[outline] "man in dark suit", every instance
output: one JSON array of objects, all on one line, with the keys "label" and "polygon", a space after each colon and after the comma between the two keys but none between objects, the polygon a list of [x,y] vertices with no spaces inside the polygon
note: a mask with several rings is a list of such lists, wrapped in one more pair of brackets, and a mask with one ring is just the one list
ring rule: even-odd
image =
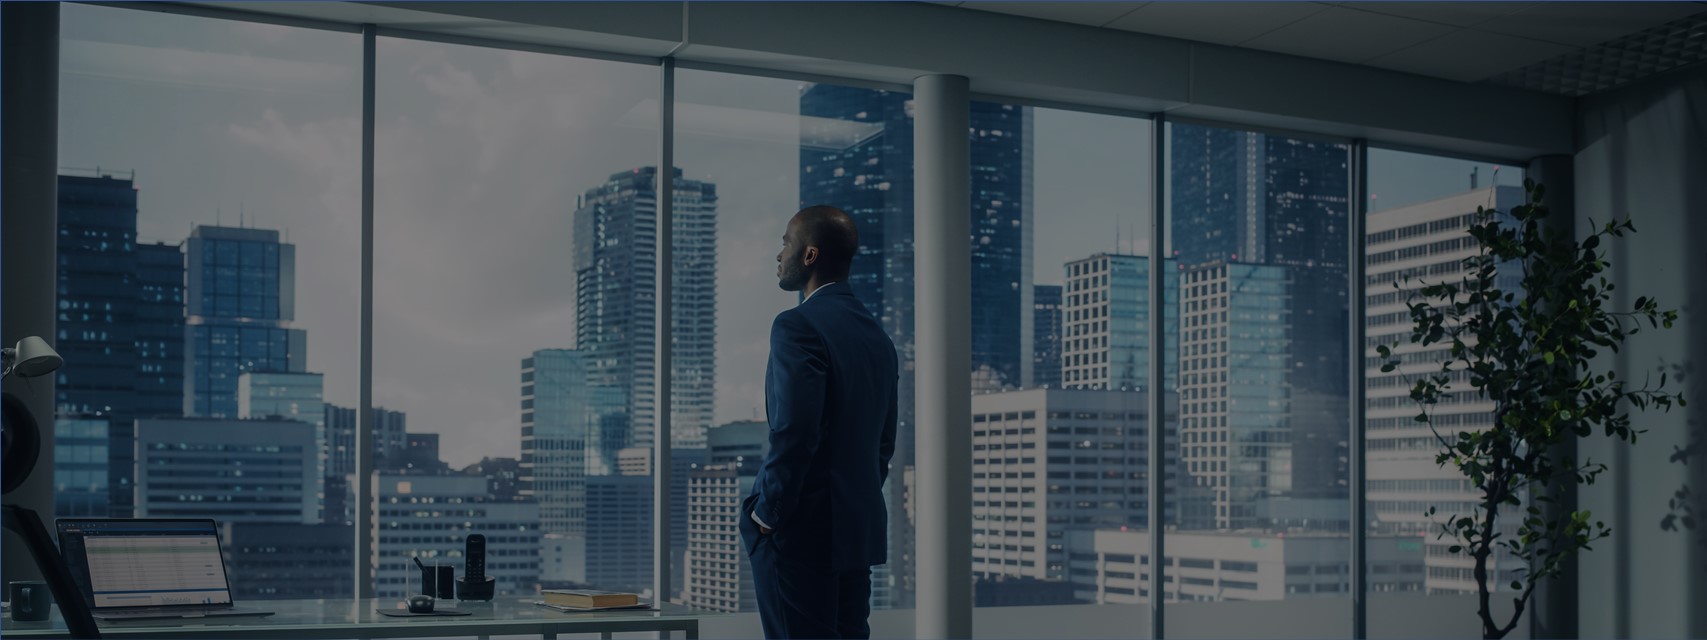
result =
[{"label": "man in dark suit", "polygon": [[886,510],[882,489],[896,441],[898,361],[893,343],[848,286],[847,275],[859,242],[853,221],[845,212],[830,206],[812,206],[799,212],[789,221],[777,263],[781,289],[802,292],[802,303],[776,316],[765,383],[770,449],[756,476],[753,493],[744,500],[739,524],[752,566],[761,621],[766,638],[869,638],[870,567],[886,562]]}]

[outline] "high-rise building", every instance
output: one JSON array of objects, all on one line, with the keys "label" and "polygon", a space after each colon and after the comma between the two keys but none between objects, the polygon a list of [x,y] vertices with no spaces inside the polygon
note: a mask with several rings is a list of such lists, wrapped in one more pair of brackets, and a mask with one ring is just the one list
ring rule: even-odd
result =
[{"label": "high-rise building", "polygon": [[[1345,598],[1350,589],[1350,538],[1332,533],[1282,533],[1263,531],[1204,532],[1200,531],[1169,531],[1165,538],[1167,547],[1164,589],[1165,601],[1203,602],[1237,600],[1276,600],[1320,597]],[[1098,604],[1137,604],[1149,602],[1149,531],[1132,529],[1077,529],[1070,532],[1066,542],[1071,577],[1078,600]],[[1367,539],[1368,587],[1371,592],[1420,592],[1423,584],[1423,546],[1419,537],[1372,535]]]},{"label": "high-rise building", "polygon": [[140,419],[136,423],[137,474],[135,508],[137,517],[212,518],[221,523],[235,522],[316,524],[321,523],[320,470],[314,459],[317,451],[314,424],[282,419],[252,420],[198,418],[172,419]]},{"label": "high-rise building", "polygon": [[173,244],[152,243],[136,245],[137,277],[141,299],[136,311],[135,341],[138,374],[135,387],[136,417],[167,417],[183,415],[185,356],[184,352],[185,282],[184,256],[181,246]]},{"label": "high-rise building", "polygon": [[[589,364],[588,385],[627,391],[628,446],[650,447],[656,423],[655,353],[656,311],[653,294],[656,280],[657,209],[656,168],[644,167],[611,175],[609,180],[581,196],[573,216],[575,277],[577,286],[576,347]],[[714,410],[716,191],[713,183],[681,179],[681,169],[674,169],[673,265],[672,368],[673,395],[670,399],[673,447],[701,447]]]},{"label": "high-rise building", "polygon": [[[1369,214],[1366,245],[1366,416],[1368,504],[1372,518],[1371,533],[1417,536],[1428,546],[1426,587],[1429,593],[1474,593],[1478,587],[1471,573],[1474,559],[1449,549],[1456,541],[1435,536],[1450,517],[1466,515],[1481,496],[1454,466],[1435,464],[1440,445],[1429,425],[1413,420],[1420,408],[1408,395],[1416,376],[1438,373],[1451,348],[1450,342],[1422,346],[1409,343],[1412,324],[1407,306],[1425,282],[1451,282],[1471,274],[1461,261],[1479,253],[1479,244],[1467,232],[1480,206],[1506,212],[1525,201],[1521,188],[1498,186],[1478,189],[1409,206]],[[1493,426],[1494,405],[1471,388],[1464,372],[1459,372],[1447,397],[1430,408],[1432,424],[1448,432],[1476,432]],[[1497,551],[1492,558],[1490,587],[1499,590],[1511,583],[1522,563],[1505,551]],[[1393,372],[1383,372],[1374,347],[1394,344],[1402,362]],[[1515,537],[1515,522],[1507,521],[1503,535]],[[1505,291],[1520,291],[1513,281],[1500,286]],[[1430,505],[1439,508],[1432,518],[1426,512]]]},{"label": "high-rise building", "polygon": [[[810,126],[803,126],[800,149],[800,204],[829,204],[843,209],[853,218],[862,239],[848,279],[855,295],[867,306],[896,345],[901,364],[896,469],[913,464],[914,386],[910,365],[913,358],[913,119],[909,94],[825,84],[804,86],[800,100],[800,116],[810,124],[840,124],[828,136]],[[1032,115],[1027,107],[974,101],[970,111],[971,219],[970,248],[975,277],[971,294],[971,373],[979,389],[1017,388],[1033,377],[1032,233]],[[873,572],[875,607],[911,607],[913,569],[905,541],[914,536],[900,509],[902,488],[894,482],[886,489],[890,511],[889,562]]]},{"label": "high-rise building", "polygon": [[[308,423],[315,426],[316,451],[310,455],[308,462],[316,466],[316,476],[325,479],[329,440],[325,424],[324,374],[303,372],[293,373],[247,371],[238,375],[238,417],[242,419],[278,418]],[[323,491],[317,497],[324,508],[326,497]]]},{"label": "high-rise building", "polygon": [[766,422],[747,421],[726,424],[712,429],[708,435],[708,455],[704,464],[690,472],[687,503],[687,552],[684,559],[687,569],[683,602],[689,606],[715,611],[736,612],[757,610],[751,569],[739,530],[740,503],[751,491],[758,469],[769,449],[769,428]]},{"label": "high-rise building", "polygon": [[[1062,341],[1061,386],[1068,388],[1149,390],[1149,258],[1140,256],[1100,253],[1064,264],[1066,283],[1061,290]],[[1171,260],[1163,261],[1164,388],[1172,388],[1178,370],[1178,275]]]},{"label": "high-rise building", "polygon": [[[325,407],[325,417],[328,457],[325,466],[325,523],[352,525],[354,517],[354,499],[353,483],[357,460],[356,452],[357,410],[327,403]],[[404,468],[405,453],[407,449],[406,414],[375,407],[373,411],[373,447],[374,469],[380,471],[395,471]]]},{"label": "high-rise building", "polygon": [[[1148,523],[1148,407],[1145,393],[1130,390],[1036,389],[978,394],[972,396],[973,573],[983,578],[1001,575],[1063,581],[1069,575],[1063,546],[1068,529],[1075,527],[1145,527]],[[1177,451],[1171,420],[1167,420],[1166,453]],[[1170,397],[1167,411],[1176,410]]]},{"label": "high-rise building", "polygon": [[239,601],[259,600],[349,598],[355,592],[350,568],[354,550],[354,532],[351,525],[343,524],[295,524],[236,522],[221,522],[220,535],[233,597]]},{"label": "high-rise building", "polygon": [[415,591],[405,591],[412,585],[418,591],[421,577],[411,558],[418,556],[425,565],[444,564],[456,566],[458,575],[465,575],[464,554],[467,535],[478,533],[486,537],[486,573],[495,579],[496,597],[505,598],[536,594],[540,569],[540,535],[538,506],[528,500],[499,500],[488,494],[488,479],[476,475],[407,472],[378,474],[375,499],[376,570],[375,589],[377,598],[399,599]]},{"label": "high-rise building", "polygon": [[580,351],[563,349],[538,350],[521,362],[521,494],[533,498],[540,506],[543,532],[581,534],[586,530],[585,481],[587,476],[614,475],[617,471],[617,452],[628,445],[627,394],[622,388],[589,384],[592,378],[585,355]]},{"label": "high-rise building", "polygon": [[306,371],[306,333],[290,326],[295,315],[295,245],[281,242],[279,231],[197,225],[187,243],[187,287],[185,415],[227,419],[238,415],[238,378],[243,371],[300,372]]},{"label": "high-rise building", "polygon": [[[85,485],[95,471],[93,467],[79,471],[76,484],[80,495],[61,494],[65,508],[89,515],[129,517],[133,514],[134,419],[181,415],[183,400],[183,259],[178,246],[136,243],[137,192],[132,181],[97,172],[91,175],[59,175],[58,180],[58,308],[55,347],[69,361],[79,364],[56,372],[56,420],[75,420],[88,432],[87,420],[107,420],[103,481],[107,486],[98,492]],[[88,512],[97,493],[111,501],[101,511]],[[65,441],[59,444],[87,453],[90,443]]]},{"label": "high-rise building", "polygon": [[1061,285],[1035,285],[1033,297],[1033,343],[1032,380],[1024,386],[1031,387],[1040,386],[1059,387],[1062,383],[1062,352],[1064,330]]},{"label": "high-rise building", "polygon": [[1348,329],[1348,146],[1205,126],[1174,124],[1170,130],[1169,150],[1173,257],[1181,271],[1179,384],[1181,393],[1182,437],[1194,495],[1185,495],[1187,526],[1220,528],[1267,527],[1344,531],[1346,523],[1349,365],[1345,336]]},{"label": "high-rise building", "polygon": [[[56,418],[53,433],[54,514],[59,517],[108,517],[110,513],[109,458],[109,429],[112,422],[105,417],[61,417]],[[128,483],[133,473],[123,473]]]}]

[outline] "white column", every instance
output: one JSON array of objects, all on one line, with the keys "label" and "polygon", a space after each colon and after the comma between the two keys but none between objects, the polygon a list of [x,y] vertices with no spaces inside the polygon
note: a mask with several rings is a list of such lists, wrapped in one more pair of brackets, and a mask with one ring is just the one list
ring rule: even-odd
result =
[{"label": "white column", "polygon": [[[0,20],[3,93],[7,97],[0,126],[3,156],[0,184],[0,207],[6,212],[0,232],[4,299],[0,343],[9,348],[25,336],[40,336],[52,346],[55,340],[57,217],[57,119],[59,28],[59,3],[4,3]],[[27,379],[7,379],[4,389],[24,402],[42,433],[39,460],[29,478],[5,499],[5,503],[32,509],[49,525],[54,521],[53,471],[54,375]],[[6,532],[3,563],[5,581],[39,579],[40,575],[20,538]]]},{"label": "white column", "polygon": [[969,80],[963,76],[929,75],[915,79],[915,275],[917,553],[916,637],[921,638],[967,638],[972,636],[971,551],[970,324],[970,255]]}]

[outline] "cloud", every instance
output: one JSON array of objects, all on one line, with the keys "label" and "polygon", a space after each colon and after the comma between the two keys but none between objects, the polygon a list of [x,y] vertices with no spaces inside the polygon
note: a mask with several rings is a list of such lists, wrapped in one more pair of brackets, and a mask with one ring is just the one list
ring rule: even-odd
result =
[{"label": "cloud", "polygon": [[215,52],[67,38],[61,41],[61,73],[128,82],[165,85],[208,90],[267,93],[333,94],[347,88],[353,79],[351,69],[346,66],[241,53]]}]

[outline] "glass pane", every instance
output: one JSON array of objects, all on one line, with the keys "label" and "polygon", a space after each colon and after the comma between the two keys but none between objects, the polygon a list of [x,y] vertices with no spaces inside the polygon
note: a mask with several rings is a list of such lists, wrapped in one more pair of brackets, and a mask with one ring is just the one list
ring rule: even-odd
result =
[{"label": "glass pane", "polygon": [[350,274],[359,272],[359,188],[360,38],[355,35],[68,3],[62,10],[60,124],[58,349],[67,364],[58,372],[56,438],[67,463],[56,470],[58,516],[210,517],[219,521],[233,594],[242,600],[352,595],[353,531],[327,498],[333,483],[326,418],[328,403],[356,403],[359,292]]},{"label": "glass pane", "polygon": [[[1371,636],[1389,637],[1466,635],[1480,633],[1472,558],[1450,552],[1454,540],[1440,537],[1442,523],[1469,514],[1479,495],[1456,467],[1435,464],[1442,446],[1429,426],[1413,420],[1422,409],[1408,394],[1419,375],[1439,371],[1450,345],[1410,346],[1411,322],[1407,307],[1424,282],[1453,281],[1468,274],[1461,261],[1478,253],[1476,242],[1466,233],[1478,206],[1506,211],[1523,201],[1522,168],[1376,149],[1369,153],[1370,200],[1366,231],[1365,338],[1367,474]],[[1435,427],[1448,434],[1489,427],[1493,409],[1460,377],[1448,399],[1430,409]],[[1504,593],[1523,567],[1504,552],[1491,557],[1492,590]],[[1393,372],[1382,372],[1377,346],[1394,347],[1403,363]],[[1435,612],[1411,625],[1390,625],[1385,622],[1418,610]],[[1506,536],[1515,535],[1516,521],[1504,525]],[[1518,624],[1518,635],[1526,635],[1527,624]],[[1495,601],[1502,604],[1511,600],[1496,593]]]},{"label": "glass pane", "polygon": [[844,209],[855,221],[860,243],[847,283],[896,343],[902,357],[897,449],[885,493],[889,515],[888,564],[873,568],[873,608],[908,608],[912,601],[912,522],[905,503],[912,434],[912,382],[909,359],[912,330],[912,119],[908,94],[699,71],[677,72],[676,152],[682,177],[676,188],[675,422],[676,506],[679,599],[692,606],[723,611],[756,611],[747,551],[741,547],[737,516],[768,448],[764,385],[772,318],[800,300],[776,285],[777,254],[788,219],[805,204],[830,204]]},{"label": "glass pane", "polygon": [[[1176,379],[1180,421],[1178,441],[1169,445],[1178,471],[1170,486],[1163,593],[1182,607],[1167,620],[1178,628],[1230,605],[1199,605],[1232,600],[1334,600],[1322,610],[1329,616],[1349,616],[1348,368],[1348,145],[1176,123],[1169,127],[1168,155],[1170,256],[1176,263],[1179,352]],[[1233,633],[1255,637],[1273,634],[1277,620],[1265,620]]]},{"label": "glass pane", "polygon": [[498,596],[533,594],[537,588],[588,587],[650,594],[653,394],[654,179],[658,69],[648,66],[384,38],[378,42],[375,275],[375,398],[382,407],[407,415],[400,457],[378,471],[377,594],[395,598],[420,585],[411,558],[465,570],[465,539],[477,533],[486,539],[486,574],[495,578]]},{"label": "glass pane", "polygon": [[1152,123],[1143,120],[1048,109],[974,103],[972,117],[973,209],[972,388],[972,541],[975,605],[982,607],[1061,604],[1136,604],[1142,601],[1131,547],[1148,536],[1149,224],[1152,198]]}]

